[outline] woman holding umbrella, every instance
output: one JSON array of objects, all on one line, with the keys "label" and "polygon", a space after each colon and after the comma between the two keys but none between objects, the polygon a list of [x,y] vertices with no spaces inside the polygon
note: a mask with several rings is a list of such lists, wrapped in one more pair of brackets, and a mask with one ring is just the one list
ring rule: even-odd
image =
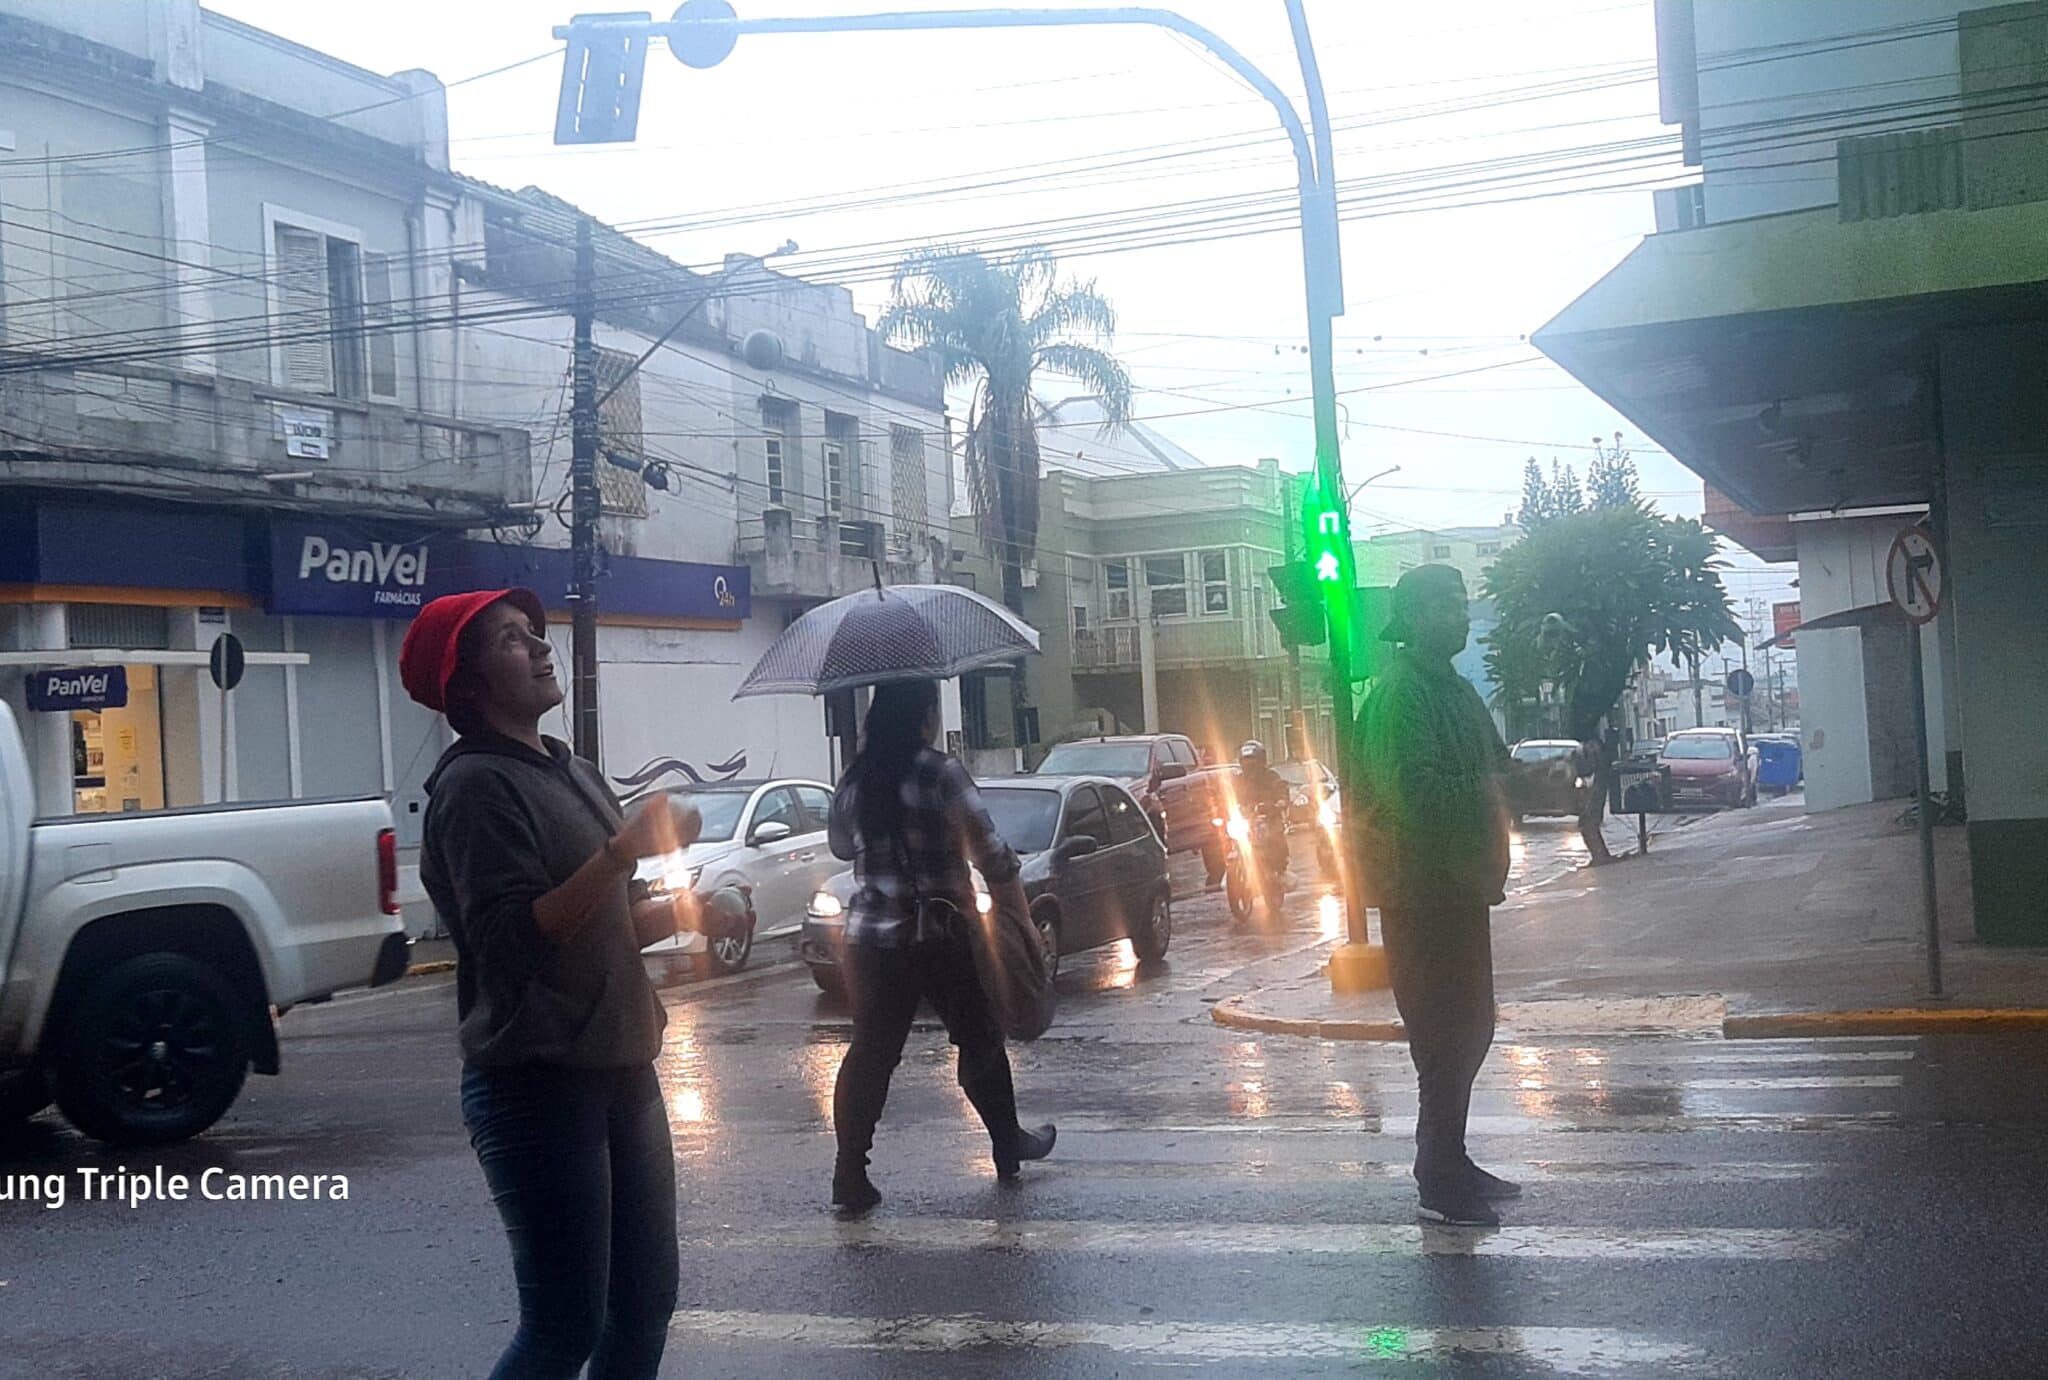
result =
[{"label": "woman holding umbrella", "polygon": [[1021,1128],[1003,1033],[977,975],[967,926],[977,910],[968,864],[977,866],[997,906],[1024,909],[1017,856],[999,835],[964,764],[932,747],[940,728],[937,685],[929,679],[880,684],[866,717],[861,750],[844,775],[833,803],[829,838],[835,856],[852,861],[858,888],[846,921],[846,978],[854,1016],[854,1036],[839,1071],[833,1100],[837,1151],[831,1201],[848,1214],[866,1213],[881,1201],[866,1171],[875,1129],[920,1001],[929,1000],[958,1050],[958,1082],[990,1133],[998,1178],[1014,1181],[1024,1160],[1042,1159],[1054,1147],[1055,1127]]}]

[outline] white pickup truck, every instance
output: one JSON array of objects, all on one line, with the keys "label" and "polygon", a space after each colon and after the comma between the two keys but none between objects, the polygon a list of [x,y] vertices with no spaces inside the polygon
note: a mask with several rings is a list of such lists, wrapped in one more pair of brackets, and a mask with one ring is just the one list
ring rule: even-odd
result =
[{"label": "white pickup truck", "polygon": [[19,728],[8,706],[0,702],[0,1124],[24,1119],[52,1102],[79,1131],[117,1145],[165,1144],[194,1136],[213,1124],[237,1097],[248,1070],[279,1072],[275,1018],[294,1005],[323,1000],[342,988],[391,982],[405,971],[409,947],[399,912],[395,842],[388,805],[377,798],[222,806],[47,820],[32,820],[34,794]]}]

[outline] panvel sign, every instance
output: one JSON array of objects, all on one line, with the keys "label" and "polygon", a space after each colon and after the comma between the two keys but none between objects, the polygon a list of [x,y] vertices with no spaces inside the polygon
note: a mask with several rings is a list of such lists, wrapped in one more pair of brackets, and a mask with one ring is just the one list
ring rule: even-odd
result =
[{"label": "panvel sign", "polygon": [[271,610],[281,613],[409,618],[434,596],[461,587],[449,570],[452,542],[378,540],[337,529],[281,523],[271,529]]},{"label": "panvel sign", "polygon": [[128,688],[124,666],[39,670],[28,676],[27,697],[30,708],[38,712],[57,712],[122,708],[128,704]]}]

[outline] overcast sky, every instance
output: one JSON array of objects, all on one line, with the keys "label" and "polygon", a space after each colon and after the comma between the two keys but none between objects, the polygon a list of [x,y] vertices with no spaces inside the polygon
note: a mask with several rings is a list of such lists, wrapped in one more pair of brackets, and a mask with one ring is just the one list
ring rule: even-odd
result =
[{"label": "overcast sky", "polygon": [[[1343,236],[1347,314],[1337,323],[1346,471],[1352,482],[1397,463],[1353,508],[1360,531],[1496,522],[1515,506],[1525,457],[1585,464],[1592,437],[1622,431],[1634,447],[1647,493],[1668,512],[1698,515],[1701,482],[1526,344],[1531,334],[1653,229],[1650,184],[1684,179],[1674,159],[1651,170],[1618,144],[1670,135],[1657,120],[1650,0],[1462,0],[1427,7],[1307,0],[1335,126],[1338,178],[1370,204],[1347,214]],[[541,185],[693,265],[797,239],[804,252],[784,265],[800,274],[839,270],[872,315],[887,291],[868,269],[908,243],[1008,244],[1038,228],[1053,245],[1110,215],[1292,189],[1293,162],[1268,106],[1193,45],[1162,31],[1121,28],[913,35],[747,36],[723,66],[700,73],[652,51],[637,144],[563,149],[550,142],[560,62],[542,61],[449,90],[453,159],[458,169],[505,186]],[[1219,239],[1215,208],[1196,205],[1174,213],[1200,225],[1179,243],[1062,255],[1074,275],[1095,278],[1120,312],[1117,346],[1141,388],[1135,412],[1210,463],[1245,463],[1269,455],[1300,469],[1312,460],[1299,241],[1290,225]],[[546,0],[361,0],[312,7],[299,0],[210,0],[210,7],[377,71],[425,67],[449,84],[556,48],[549,30],[575,10]],[[1281,0],[1179,0],[1177,9],[1228,39],[1292,93],[1301,87]],[[1793,598],[1789,572],[1733,553],[1735,601]],[[860,0],[736,0],[742,16],[850,13],[899,7]],[[1536,156],[1514,168],[1463,165]]]}]

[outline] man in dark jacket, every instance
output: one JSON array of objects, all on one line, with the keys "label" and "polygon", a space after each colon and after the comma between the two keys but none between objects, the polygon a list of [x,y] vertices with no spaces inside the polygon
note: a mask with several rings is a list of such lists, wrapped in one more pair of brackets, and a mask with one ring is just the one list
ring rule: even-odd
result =
[{"label": "man in dark jacket", "polygon": [[1466,1225],[1497,1225],[1490,1201],[1519,1196],[1520,1188],[1477,1167],[1466,1154],[1465,1137],[1472,1086],[1494,1038],[1494,1003],[1489,908],[1501,901],[1508,865],[1507,813],[1502,788],[1508,752],[1475,688],[1454,670],[1452,660],[1468,643],[1469,623],[1463,578],[1454,568],[1430,565],[1407,571],[1393,588],[1391,617],[1381,639],[1402,644],[1367,696],[1353,744],[1365,808],[1357,814],[1358,869],[1369,905],[1378,905],[1395,997],[1420,1085],[1415,1173],[1424,1219]]}]

